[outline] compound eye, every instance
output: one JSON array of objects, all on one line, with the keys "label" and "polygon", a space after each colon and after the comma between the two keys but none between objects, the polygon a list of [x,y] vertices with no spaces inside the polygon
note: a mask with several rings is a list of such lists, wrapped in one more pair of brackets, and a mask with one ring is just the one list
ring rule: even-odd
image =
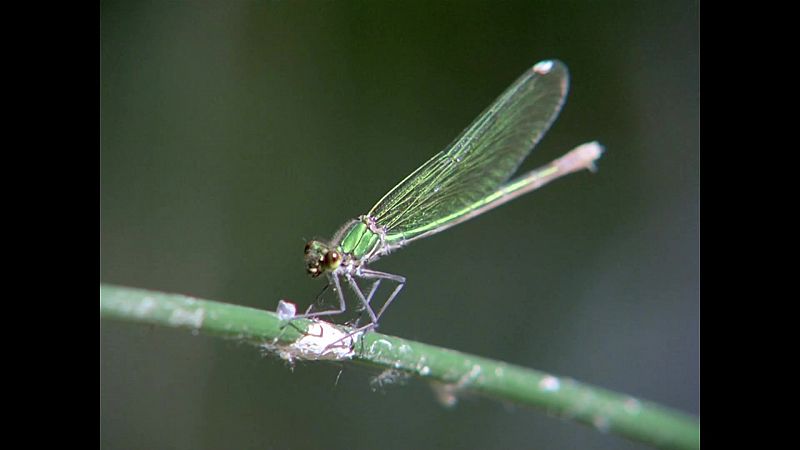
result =
[{"label": "compound eye", "polygon": [[304,253],[307,254],[308,254],[311,249],[311,242],[309,242],[305,244]]},{"label": "compound eye", "polygon": [[323,261],[324,265],[329,267],[337,265],[341,260],[341,253],[334,251],[330,251],[325,254]]}]

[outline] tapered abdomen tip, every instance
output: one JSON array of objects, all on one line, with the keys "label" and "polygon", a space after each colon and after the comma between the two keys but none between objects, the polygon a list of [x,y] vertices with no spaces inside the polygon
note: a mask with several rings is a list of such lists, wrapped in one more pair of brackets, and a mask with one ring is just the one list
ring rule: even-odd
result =
[{"label": "tapered abdomen tip", "polygon": [[604,153],[605,149],[598,141],[593,141],[588,143],[583,144],[575,148],[573,151],[579,154],[582,159],[589,160],[593,161],[598,159]]},{"label": "tapered abdomen tip", "polygon": [[583,169],[587,169],[593,172],[596,170],[595,161],[600,158],[605,150],[603,146],[596,141],[592,141],[578,146],[559,159],[557,163],[561,171],[567,173]]}]

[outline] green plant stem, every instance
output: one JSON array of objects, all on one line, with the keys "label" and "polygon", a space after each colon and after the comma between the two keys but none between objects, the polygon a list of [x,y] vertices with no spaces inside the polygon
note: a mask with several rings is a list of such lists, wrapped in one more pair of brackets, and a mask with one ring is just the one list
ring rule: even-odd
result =
[{"label": "green plant stem", "polygon": [[[699,449],[699,423],[698,419],[653,403],[523,367],[386,335],[370,332],[359,339],[347,360],[377,368],[412,375],[432,382],[444,401],[453,401],[464,393],[476,393],[498,400],[542,408],[552,415],[590,425],[604,432],[612,433],[660,448]],[[100,284],[100,309],[102,318],[188,329],[199,332],[246,341],[273,349],[289,348],[306,335],[307,320],[295,320],[290,327],[273,312],[179,295]]]}]

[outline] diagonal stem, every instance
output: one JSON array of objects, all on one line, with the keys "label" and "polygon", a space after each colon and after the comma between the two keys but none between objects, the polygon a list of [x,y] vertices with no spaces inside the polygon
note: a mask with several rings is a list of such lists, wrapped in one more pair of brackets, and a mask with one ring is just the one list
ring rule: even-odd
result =
[{"label": "diagonal stem", "polygon": [[244,340],[274,351],[287,359],[346,360],[380,369],[399,371],[436,384],[441,391],[454,398],[461,393],[476,393],[501,401],[509,401],[542,409],[552,414],[660,448],[699,449],[699,419],[654,403],[534,370],[438,347],[373,332],[355,336],[355,346],[342,345],[329,352],[327,342],[352,330],[324,322],[294,319],[290,327],[272,312],[185,296],[100,284],[100,318],[186,329],[239,340]]}]

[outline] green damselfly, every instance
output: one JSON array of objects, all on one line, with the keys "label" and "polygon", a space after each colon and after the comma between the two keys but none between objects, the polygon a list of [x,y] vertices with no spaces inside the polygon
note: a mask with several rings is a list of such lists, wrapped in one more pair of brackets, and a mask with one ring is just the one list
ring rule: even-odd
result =
[{"label": "green damselfly", "polygon": [[[556,60],[547,60],[538,63],[523,74],[444,150],[435,155],[383,196],[368,213],[346,223],[330,241],[310,240],[305,247],[305,259],[308,273],[313,277],[326,276],[328,280],[327,288],[332,286],[339,300],[339,309],[302,314],[294,318],[342,314],[346,309],[341,277],[348,284],[369,316],[370,323],[355,332],[376,328],[382,315],[406,283],[406,277],[370,269],[370,265],[381,257],[416,240],[435,234],[492,209],[564,175],[583,169],[594,170],[594,162],[604,150],[596,141],[581,145],[555,161],[509,181],[510,177],[544,135],[558,115],[568,92],[569,74],[566,65]],[[370,306],[381,280],[395,282],[394,289],[377,313]],[[368,292],[363,291],[357,280],[370,280],[373,284]]]}]

